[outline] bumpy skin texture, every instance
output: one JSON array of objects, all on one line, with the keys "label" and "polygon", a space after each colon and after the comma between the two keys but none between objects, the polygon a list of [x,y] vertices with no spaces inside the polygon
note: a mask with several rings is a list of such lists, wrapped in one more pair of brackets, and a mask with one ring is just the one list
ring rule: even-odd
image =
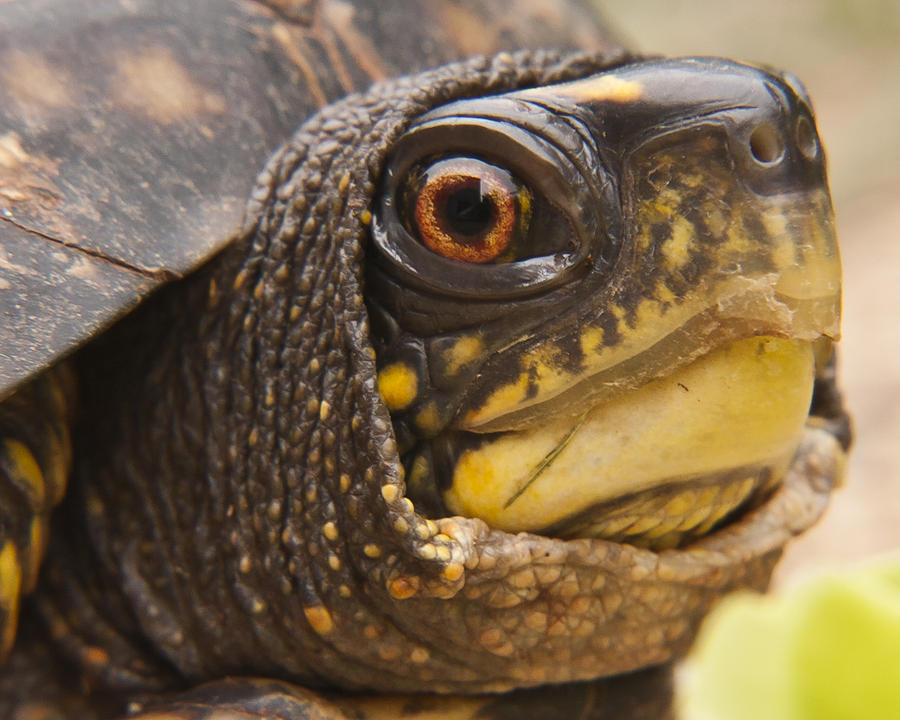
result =
[{"label": "bumpy skin texture", "polygon": [[[657,554],[599,540],[568,541],[495,532],[476,519],[425,520],[403,496],[403,480],[389,416],[375,389],[375,366],[361,284],[366,222],[385,155],[411,119],[447,100],[580,77],[622,61],[624,56],[575,57],[524,53],[471,61],[377,86],[369,92],[330,106],[307,122],[267,166],[251,201],[246,227],[236,242],[194,276],[166,288],[74,361],[82,386],[71,490],[56,519],[45,575],[2,692],[9,711],[39,690],[55,692],[83,718],[90,702],[99,717],[146,707],[151,718],[159,695],[231,675],[262,676],[313,686],[390,692],[485,692],[590,678],[666,661],[685,647],[708,605],[732,586],[763,587],[786,539],[807,527],[823,510],[836,470],[837,442],[825,431],[811,428],[781,491],[745,519],[685,550]],[[233,701],[237,717],[267,714],[302,717],[330,711],[304,691],[247,681],[236,688],[221,683],[164,705],[158,717],[200,718]],[[636,679],[655,701],[665,697],[665,672]],[[63,655],[59,667],[42,667],[50,646]],[[95,694],[90,700],[79,699],[75,679]]]}]

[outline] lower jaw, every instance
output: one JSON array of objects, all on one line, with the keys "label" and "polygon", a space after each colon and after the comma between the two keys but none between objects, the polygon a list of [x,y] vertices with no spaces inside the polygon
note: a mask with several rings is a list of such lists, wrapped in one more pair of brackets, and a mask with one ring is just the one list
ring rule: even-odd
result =
[{"label": "lower jaw", "polygon": [[[453,514],[483,519],[489,526],[510,532],[527,531],[558,538],[595,537],[653,549],[675,548],[700,537],[764,499],[781,480],[802,435],[811,396],[815,365],[811,343],[761,336],[733,342],[664,379],[653,382],[611,404],[590,411],[588,418],[558,420],[529,431],[475,439],[475,447],[458,455],[451,486],[442,499]],[[531,470],[552,455],[552,460],[536,474]]]},{"label": "lower jaw", "polygon": [[707,534],[763,502],[779,485],[787,466],[786,462],[782,467],[767,465],[732,469],[697,479],[682,480],[676,479],[645,491],[634,493],[598,504],[571,518],[542,530],[540,534],[565,539],[593,537],[657,551],[679,547]]}]

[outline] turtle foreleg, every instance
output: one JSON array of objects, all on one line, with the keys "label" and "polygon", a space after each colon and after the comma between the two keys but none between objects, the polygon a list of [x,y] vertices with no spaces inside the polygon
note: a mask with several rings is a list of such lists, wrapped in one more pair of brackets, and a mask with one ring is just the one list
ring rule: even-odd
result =
[{"label": "turtle foreleg", "polygon": [[21,598],[34,588],[46,545],[50,511],[62,500],[72,461],[70,426],[74,396],[74,376],[64,364],[49,370],[20,388],[0,403],[0,663],[7,657],[15,639]]},{"label": "turtle foreleg", "polygon": [[271,680],[235,678],[209,683],[167,701],[147,703],[134,714],[128,714],[128,720],[324,720],[447,720],[557,720],[561,718],[579,718],[586,720],[672,720],[672,668],[667,665],[629,674],[590,682],[521,690],[499,695],[464,696],[420,695],[375,695],[333,694],[323,697],[313,692],[287,683]]},{"label": "turtle foreleg", "polygon": [[339,708],[311,691],[280,681],[250,678],[231,678],[206,684],[165,701],[151,702],[140,708],[134,702],[129,709],[128,720],[268,720],[351,720]]}]

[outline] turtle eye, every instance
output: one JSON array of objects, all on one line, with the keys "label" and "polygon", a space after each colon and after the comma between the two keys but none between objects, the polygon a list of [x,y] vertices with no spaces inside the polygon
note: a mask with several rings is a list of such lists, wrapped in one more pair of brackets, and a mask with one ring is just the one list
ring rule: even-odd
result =
[{"label": "turtle eye", "polygon": [[439,160],[411,171],[404,193],[405,212],[408,229],[430,250],[446,258],[469,263],[507,262],[517,259],[521,239],[527,236],[531,217],[532,193],[507,170],[475,158],[456,157]]}]

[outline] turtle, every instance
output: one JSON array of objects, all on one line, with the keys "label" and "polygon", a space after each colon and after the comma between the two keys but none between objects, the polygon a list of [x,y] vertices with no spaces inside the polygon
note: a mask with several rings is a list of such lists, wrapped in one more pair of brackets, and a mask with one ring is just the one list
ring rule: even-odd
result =
[{"label": "turtle", "polygon": [[722,59],[652,57],[631,53],[592,5],[572,0],[486,4],[469,0],[61,1],[0,3],[0,295],[2,302],[0,394],[0,706],[4,718],[280,718],[477,717],[665,717],[671,698],[671,665],[687,648],[707,608],[733,588],[764,589],[786,542],[816,522],[841,476],[850,431],[835,378],[832,344],[839,337],[840,263],[821,145],[808,96],[793,75]]}]

